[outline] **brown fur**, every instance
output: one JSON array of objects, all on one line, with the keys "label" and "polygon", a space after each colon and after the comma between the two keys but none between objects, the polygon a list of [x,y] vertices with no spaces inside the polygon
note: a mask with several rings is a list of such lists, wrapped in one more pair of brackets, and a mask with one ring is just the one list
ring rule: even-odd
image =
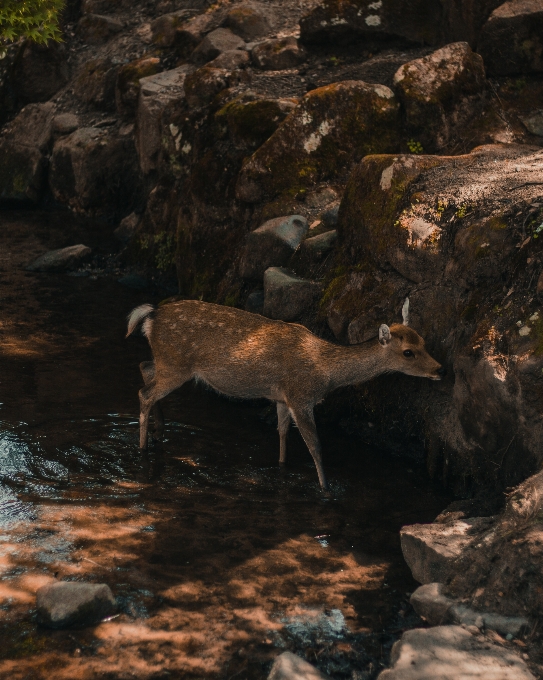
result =
[{"label": "brown fur", "polygon": [[[425,351],[423,339],[413,330],[403,325],[384,326],[386,339],[349,347],[334,345],[315,336],[303,326],[269,319],[237,309],[196,301],[183,301],[165,305],[156,310],[149,306],[137,308],[130,314],[128,335],[141,323],[151,347],[154,361],[143,363],[140,367],[146,385],[140,392],[140,449],[146,449],[149,415],[153,406],[159,437],[162,433],[162,418],[157,402],[192,378],[201,380],[223,394],[243,398],[267,398],[277,403],[280,440],[280,464],[286,462],[286,439],[291,418],[295,421],[313,457],[322,487],[327,488],[313,413],[314,406],[323,400],[328,393],[339,387],[364,382],[382,373],[396,371],[416,376],[440,380],[442,372],[441,366]],[[403,353],[410,349],[415,356],[407,359]]]}]

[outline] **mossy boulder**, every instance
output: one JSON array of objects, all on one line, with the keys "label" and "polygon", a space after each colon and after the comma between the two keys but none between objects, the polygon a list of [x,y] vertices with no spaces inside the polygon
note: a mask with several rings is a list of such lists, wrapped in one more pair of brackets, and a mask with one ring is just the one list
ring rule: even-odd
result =
[{"label": "mossy boulder", "polygon": [[543,72],[543,6],[536,0],[516,0],[506,2],[495,10],[483,27],[477,49],[483,58],[489,74],[495,76],[502,76]]},{"label": "mossy boulder", "polygon": [[112,61],[110,57],[89,60],[84,66],[74,83],[74,94],[85,103],[102,110],[111,111],[115,110],[115,89],[120,66]]},{"label": "mossy boulder", "polygon": [[60,138],[54,145],[50,166],[49,181],[55,200],[67,205],[76,212],[105,217],[114,220],[130,213],[137,201],[141,187],[138,170],[137,156],[132,137],[119,135],[115,130],[92,128],[80,128],[69,136]]},{"label": "mossy boulder", "polygon": [[140,79],[155,75],[163,70],[158,57],[143,57],[145,58],[135,60],[123,65],[119,70],[115,88],[115,100],[117,112],[126,119],[135,116],[140,89]]},{"label": "mossy boulder", "polygon": [[287,36],[289,37],[273,39],[255,45],[251,51],[251,56],[253,64],[258,68],[265,70],[277,70],[294,68],[303,62],[307,56],[305,51],[296,38],[292,36]]},{"label": "mossy boulder", "polygon": [[400,67],[394,77],[395,90],[402,104],[405,115],[406,134],[413,144],[421,145],[425,150],[434,151],[444,148],[455,133],[480,113],[485,85],[485,73],[482,58],[473,52],[467,43],[460,42],[448,45],[425,57],[408,62]]},{"label": "mossy boulder", "polygon": [[186,21],[193,14],[193,10],[180,10],[175,12],[169,13],[158,17],[151,22],[152,43],[163,48],[173,46],[176,42],[179,31]]},{"label": "mossy boulder", "polygon": [[314,90],[304,96],[296,108],[285,120],[271,137],[248,159],[239,175],[236,192],[240,200],[250,203],[273,199],[280,194],[294,196],[318,182],[345,179],[352,166],[368,153],[393,152],[399,148],[399,106],[391,90],[385,86],[368,84],[361,81],[344,81]]},{"label": "mossy boulder", "polygon": [[188,105],[192,108],[201,108],[207,106],[216,96],[220,92],[230,87],[236,78],[232,71],[220,68],[215,68],[205,65],[186,77],[184,88]]},{"label": "mossy boulder", "polygon": [[248,5],[239,5],[230,10],[227,14],[223,25],[242,38],[247,41],[253,41],[266,35],[271,31],[271,27],[267,18],[263,13]]}]

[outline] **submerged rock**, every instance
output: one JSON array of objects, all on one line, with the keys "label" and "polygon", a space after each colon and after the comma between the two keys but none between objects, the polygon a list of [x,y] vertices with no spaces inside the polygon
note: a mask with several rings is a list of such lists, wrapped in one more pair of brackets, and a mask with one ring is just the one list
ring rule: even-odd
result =
[{"label": "submerged rock", "polygon": [[83,262],[90,257],[92,250],[83,244],[80,244],[56,250],[50,251],[38,257],[36,260],[25,268],[29,271],[50,272],[59,271],[76,268]]},{"label": "submerged rock", "polygon": [[42,587],[37,591],[36,602],[39,622],[43,625],[55,629],[96,624],[102,619],[115,613],[116,607],[116,601],[109,587],[105,584],[95,584],[72,582],[58,582]]},{"label": "submerged rock", "polygon": [[298,656],[290,652],[284,652],[275,659],[267,680],[330,680],[328,676],[323,674],[316,668]]},{"label": "submerged rock", "polygon": [[264,298],[263,315],[273,319],[280,319],[286,321],[293,321],[298,320],[306,313],[310,312],[321,295],[322,288],[320,283],[299,277],[291,271],[280,267],[271,267],[264,273]]},{"label": "submerged rock", "polygon": [[400,640],[394,644],[391,654],[392,668],[384,671],[378,676],[379,680],[456,680],[527,680],[535,680],[524,661],[511,651],[499,646],[490,644],[488,640],[478,638],[459,626],[440,626],[429,629],[416,629],[405,632]]},{"label": "submerged rock", "polygon": [[247,235],[240,265],[240,275],[246,279],[261,279],[267,269],[273,266],[281,266],[287,263],[289,259],[300,244],[309,227],[306,219],[299,215],[275,218],[266,222],[261,226]]}]

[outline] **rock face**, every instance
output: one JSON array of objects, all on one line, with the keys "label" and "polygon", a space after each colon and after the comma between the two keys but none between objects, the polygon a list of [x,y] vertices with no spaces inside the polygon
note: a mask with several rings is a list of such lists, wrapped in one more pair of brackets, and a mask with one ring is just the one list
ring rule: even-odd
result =
[{"label": "rock face", "polygon": [[467,43],[454,43],[438,50],[429,56],[406,63],[398,70],[394,77],[395,88],[404,109],[407,135],[418,142],[427,150],[432,151],[442,148],[449,142],[454,130],[458,130],[470,119],[474,118],[480,111],[482,103],[481,96],[485,86],[485,75],[483,61],[479,55],[473,52]]},{"label": "rock face", "polygon": [[137,196],[136,190],[139,184],[137,161],[133,140],[106,129],[92,128],[81,128],[70,135],[59,139],[53,148],[49,178],[51,188],[55,199],[68,205],[75,211],[95,215],[101,215],[114,218],[129,212]]},{"label": "rock face", "polygon": [[316,668],[301,658],[290,652],[285,652],[277,657],[268,676],[268,680],[329,680],[328,676],[325,675]]},{"label": "rock face", "polygon": [[489,678],[496,680],[535,680],[524,661],[510,651],[496,645],[491,645],[485,640],[479,640],[470,633],[459,626],[441,626],[429,629],[418,629],[407,631],[393,647],[391,655],[392,668],[384,671],[378,676],[380,680],[429,680],[435,678],[442,680],[485,680]]},{"label": "rock face", "polygon": [[345,175],[353,163],[368,153],[391,152],[399,147],[399,106],[391,90],[383,85],[370,85],[360,81],[345,81],[314,90],[305,95],[296,109],[245,164],[238,178],[236,193],[240,200],[251,203],[273,198],[279,194],[293,195],[318,181],[336,179]]},{"label": "rock face", "polygon": [[499,76],[529,73],[543,73],[543,8],[538,0],[511,0],[496,8],[483,28],[478,45],[478,51],[482,56],[489,75]]},{"label": "rock face", "polygon": [[281,266],[286,264],[301,242],[308,229],[308,222],[303,216],[296,215],[285,217],[280,217],[268,221],[254,231],[247,234],[244,250],[241,257],[240,274],[243,278],[261,280],[266,270],[273,266]]},{"label": "rock face", "polygon": [[264,298],[263,315],[273,319],[280,319],[286,321],[297,321],[305,314],[309,313],[321,295],[322,289],[320,283],[301,278],[288,269],[277,267],[270,267],[264,274]]},{"label": "rock face", "polygon": [[50,251],[40,256],[32,263],[25,268],[29,271],[52,272],[66,270],[75,268],[89,258],[92,252],[90,248],[82,244],[79,244],[61,249]]},{"label": "rock face", "polygon": [[58,582],[38,589],[36,601],[39,621],[43,625],[54,629],[96,624],[102,619],[114,613],[116,609],[116,603],[109,586],[102,584],[94,584],[70,582]]},{"label": "rock face", "polygon": [[52,137],[52,129],[55,107],[52,102],[42,104],[30,104],[24,108],[5,131],[0,141],[0,200],[29,202],[36,203],[40,199],[44,188],[46,176],[46,156],[49,151]]}]

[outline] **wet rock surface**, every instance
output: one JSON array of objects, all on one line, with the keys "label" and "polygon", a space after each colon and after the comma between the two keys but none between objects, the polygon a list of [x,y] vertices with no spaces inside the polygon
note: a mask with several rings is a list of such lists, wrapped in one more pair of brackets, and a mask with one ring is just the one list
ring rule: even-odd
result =
[{"label": "wet rock surface", "polygon": [[75,268],[91,256],[92,249],[80,243],[79,245],[69,246],[65,248],[50,251],[40,256],[25,268],[29,271],[39,271],[43,272],[50,271],[58,271]]},{"label": "wet rock surface", "polygon": [[36,604],[38,617],[40,624],[54,629],[97,624],[102,619],[115,613],[116,609],[116,601],[108,585],[104,584],[76,583],[62,582],[44,586],[36,592]]}]

